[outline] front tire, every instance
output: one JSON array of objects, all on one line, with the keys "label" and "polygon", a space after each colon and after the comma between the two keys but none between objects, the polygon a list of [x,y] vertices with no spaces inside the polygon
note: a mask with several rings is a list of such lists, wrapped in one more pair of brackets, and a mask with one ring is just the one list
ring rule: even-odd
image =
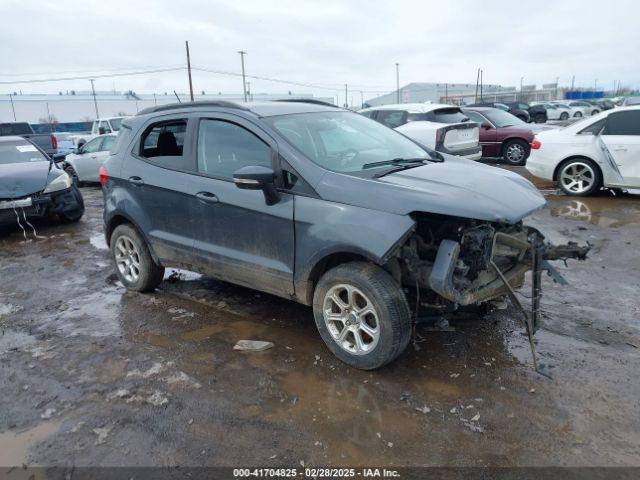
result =
[{"label": "front tire", "polygon": [[385,271],[376,265],[364,262],[352,262],[337,266],[324,274],[318,283],[314,292],[313,307],[315,321],[319,332],[326,345],[336,357],[345,363],[358,369],[371,370],[379,368],[394,360],[406,349],[411,337],[411,315],[407,300],[399,284]]},{"label": "front tire", "polygon": [[62,223],[77,223],[82,217],[85,211],[84,201],[81,193],[76,185],[72,185],[71,190],[71,194],[74,198],[75,203],[68,206],[57,213],[58,217]]},{"label": "front tire", "polygon": [[602,176],[598,166],[593,161],[583,158],[578,158],[565,161],[559,168],[557,177],[560,188],[566,195],[573,196],[588,196],[599,190],[602,184]]},{"label": "front tire", "polygon": [[546,116],[542,113],[537,113],[534,118],[534,122],[539,124],[544,123],[547,121]]},{"label": "front tire", "polygon": [[560,116],[560,120],[567,121],[569,117],[569,114],[566,112],[562,112]]},{"label": "front tire", "polygon": [[503,159],[511,165],[520,166],[525,164],[530,152],[529,145],[524,140],[514,139],[505,143],[503,147]]},{"label": "front tire", "polygon": [[136,229],[131,224],[121,224],[112,232],[110,239],[110,252],[118,278],[127,289],[140,292],[153,291],[163,280],[165,268],[157,265],[153,259],[146,242]]},{"label": "front tire", "polygon": [[574,114],[574,118],[581,118],[583,116],[581,112],[577,111],[579,112],[575,112]]},{"label": "front tire", "polygon": [[80,186],[80,182],[77,173],[73,167],[74,166],[68,165],[64,167],[64,171],[71,177],[73,182],[75,186]]}]

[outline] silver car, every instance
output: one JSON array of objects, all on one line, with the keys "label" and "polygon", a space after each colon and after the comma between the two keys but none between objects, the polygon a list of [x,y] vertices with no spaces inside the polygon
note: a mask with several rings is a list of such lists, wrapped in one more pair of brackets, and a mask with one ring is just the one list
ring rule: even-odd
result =
[{"label": "silver car", "polygon": [[77,149],[72,153],[66,156],[64,164],[64,169],[73,179],[75,183],[88,182],[99,182],[99,169],[102,165],[109,155],[109,151],[115,141],[116,135],[112,134],[98,136]]}]

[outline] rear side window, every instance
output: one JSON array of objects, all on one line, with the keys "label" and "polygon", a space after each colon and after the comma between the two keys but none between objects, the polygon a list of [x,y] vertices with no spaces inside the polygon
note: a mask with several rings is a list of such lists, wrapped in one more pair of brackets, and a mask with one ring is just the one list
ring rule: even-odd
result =
[{"label": "rear side window", "polygon": [[377,114],[376,120],[381,123],[391,128],[396,128],[406,123],[406,111],[386,110],[379,110]]},{"label": "rear side window", "polygon": [[106,151],[111,150],[112,147],[114,143],[114,141],[116,137],[114,136],[107,136],[109,137],[105,137],[101,148],[101,151]]},{"label": "rear side window", "polygon": [[119,130],[115,142],[110,150],[110,154],[114,155],[118,153],[127,145],[128,145],[131,139],[132,131],[130,126],[124,123],[123,123],[121,128]]},{"label": "rear side window", "polygon": [[583,134],[590,135],[588,134],[596,135],[600,134],[600,133],[602,129],[605,124],[606,119],[602,119],[595,122],[587,127],[583,129],[578,132],[579,134]]},{"label": "rear side window", "polygon": [[32,134],[33,132],[29,124],[27,123],[12,123],[7,124],[0,124],[0,136],[7,136],[16,135],[16,136]]},{"label": "rear side window", "polygon": [[185,120],[173,120],[168,122],[163,122],[155,124],[146,130],[142,137],[140,147],[140,155],[145,158],[168,157],[179,157],[183,155],[187,121]]},{"label": "rear side window", "polygon": [[610,114],[606,121],[605,127],[602,133],[604,135],[630,135],[635,136],[640,135],[640,111],[635,110],[633,111],[623,111],[618,113]]},{"label": "rear side window", "polygon": [[94,153],[100,151],[102,142],[103,142],[103,138],[102,137],[98,137],[98,138],[93,139],[86,143],[82,148],[82,152],[85,153]]},{"label": "rear side window", "polygon": [[216,177],[227,179],[232,179],[235,171],[245,166],[263,166],[272,167],[271,148],[254,134],[239,125],[227,121],[203,119],[199,125],[197,155],[198,171]]},{"label": "rear side window", "polygon": [[438,123],[458,123],[467,121],[470,119],[458,108],[442,108],[427,113],[427,120]]}]

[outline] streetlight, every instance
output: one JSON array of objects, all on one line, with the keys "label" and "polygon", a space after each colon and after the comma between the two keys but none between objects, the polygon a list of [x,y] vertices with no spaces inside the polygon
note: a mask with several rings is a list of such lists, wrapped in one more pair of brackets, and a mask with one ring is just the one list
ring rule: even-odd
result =
[{"label": "streetlight", "polygon": [[523,86],[523,78],[525,77],[521,77],[520,82],[520,99],[522,102],[523,98],[523,90],[522,92]]},{"label": "streetlight", "polygon": [[395,64],[396,68],[396,76],[397,96],[397,103],[400,104],[400,96],[399,77],[399,63],[396,62]]},{"label": "streetlight", "polygon": [[248,53],[245,51],[240,50],[242,51],[238,51],[241,57],[242,72],[243,86],[243,94],[244,102],[247,102],[247,97],[246,82],[245,71],[244,56]]}]

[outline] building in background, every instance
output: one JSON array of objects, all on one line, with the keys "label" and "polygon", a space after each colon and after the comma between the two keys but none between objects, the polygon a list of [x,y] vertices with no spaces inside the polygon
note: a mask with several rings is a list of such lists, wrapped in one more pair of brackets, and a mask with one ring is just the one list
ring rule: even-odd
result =
[{"label": "building in background", "polygon": [[[4,95],[0,96],[0,122],[11,122],[15,120],[34,124],[44,123],[85,122],[94,120],[96,116],[96,109],[93,95],[89,92],[73,92],[68,94],[30,94]],[[96,99],[99,117],[125,116],[134,115],[142,109],[152,106],[178,102],[178,100],[173,92],[158,94],[137,94],[133,92],[96,92]],[[334,97],[315,97],[311,94],[296,94],[287,93],[283,94],[250,94],[251,101],[274,100],[289,98],[312,98],[333,103]],[[222,100],[238,102],[243,102],[242,94],[194,94],[194,100],[199,101],[211,101]],[[183,93],[178,95],[181,102],[189,102],[189,95]]]}]

